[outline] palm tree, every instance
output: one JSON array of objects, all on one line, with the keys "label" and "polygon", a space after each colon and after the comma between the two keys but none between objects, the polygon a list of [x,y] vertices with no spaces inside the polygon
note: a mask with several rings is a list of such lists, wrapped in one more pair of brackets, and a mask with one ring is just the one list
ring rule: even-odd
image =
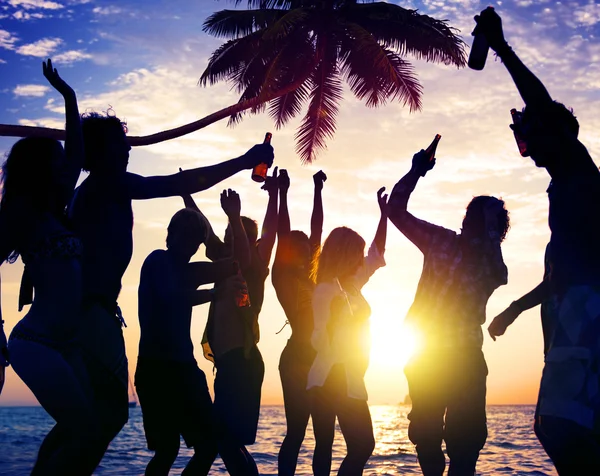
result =
[{"label": "palm tree", "polygon": [[[212,15],[204,22],[203,31],[228,40],[213,53],[200,80],[201,86],[211,85],[223,80],[231,82],[242,95],[237,103],[190,124],[148,136],[130,138],[131,145],[146,145],[177,137],[197,130],[226,117],[230,117],[230,125],[239,122],[245,112],[260,113],[267,108],[278,129],[299,113],[307,102],[307,111],[296,133],[297,151],[304,162],[311,162],[335,132],[335,120],[343,95],[343,79],[347,82],[352,93],[369,107],[377,107],[393,100],[408,105],[411,111],[420,110],[422,90],[412,66],[405,58],[408,54],[414,58],[460,67],[465,65],[465,44],[448,23],[393,4],[352,0],[247,0],[248,10],[223,10]],[[0,136],[8,129],[25,126],[0,126]],[[237,7],[243,0],[234,0]]]}]

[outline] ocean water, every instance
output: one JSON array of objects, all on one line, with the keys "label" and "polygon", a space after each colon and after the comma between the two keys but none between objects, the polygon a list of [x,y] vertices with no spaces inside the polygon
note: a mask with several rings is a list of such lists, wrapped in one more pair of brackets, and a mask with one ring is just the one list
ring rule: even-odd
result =
[{"label": "ocean water", "polygon": [[[489,406],[488,411],[488,423],[489,437],[480,457],[477,469],[477,475],[515,475],[556,476],[556,472],[537,440],[532,430],[533,406]],[[0,476],[19,476],[29,474],[40,443],[53,424],[51,418],[40,407],[2,407],[0,411]],[[421,475],[413,446],[408,439],[408,406],[376,406],[371,406],[376,442],[376,449],[365,470],[364,475]],[[146,449],[140,407],[130,409],[130,421],[113,442],[95,475],[142,475],[152,454]],[[283,406],[266,406],[262,408],[257,443],[248,448],[257,462],[261,475],[277,475],[277,454],[286,429]],[[311,460],[314,443],[310,425],[300,454],[297,475],[311,474]],[[332,471],[334,475],[345,454],[345,444],[338,428],[334,446]],[[191,452],[183,444],[171,474],[178,475],[191,456]],[[219,458],[214,464],[211,474],[217,475],[228,474]]]}]

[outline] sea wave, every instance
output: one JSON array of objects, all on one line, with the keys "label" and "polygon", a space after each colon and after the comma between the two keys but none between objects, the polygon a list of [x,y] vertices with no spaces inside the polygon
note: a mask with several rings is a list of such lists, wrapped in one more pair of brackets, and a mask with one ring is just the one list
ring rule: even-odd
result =
[{"label": "sea wave", "polygon": [[[477,475],[553,476],[557,474],[533,433],[532,422],[535,408],[531,406],[489,406],[487,410],[489,436],[478,462]],[[54,423],[41,407],[2,407],[0,411],[0,474],[7,476],[20,476],[29,474],[41,441]],[[408,438],[408,407],[403,405],[395,406],[373,405],[371,409],[377,445],[365,469],[364,475],[421,475],[413,445]],[[140,408],[131,408],[130,420],[111,445],[95,475],[143,475],[146,466],[152,455],[146,448]],[[261,409],[261,417],[257,442],[249,448],[257,463],[260,473],[264,475],[277,475],[277,454],[286,429],[283,406],[266,406]],[[310,423],[305,440],[299,456],[297,475],[312,475],[311,464],[314,440]],[[335,474],[345,454],[344,440],[338,428],[334,444],[332,469]],[[193,452],[183,444],[171,474],[180,474]],[[221,460],[217,459],[210,474],[219,475],[227,473]]]}]

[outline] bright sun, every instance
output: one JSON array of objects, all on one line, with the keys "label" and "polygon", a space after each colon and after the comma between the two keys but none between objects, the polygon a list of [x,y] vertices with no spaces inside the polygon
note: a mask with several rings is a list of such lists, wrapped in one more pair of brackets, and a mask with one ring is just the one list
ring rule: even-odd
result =
[{"label": "bright sun", "polygon": [[371,352],[370,365],[380,369],[383,368],[398,368],[402,369],[410,358],[418,348],[418,340],[415,332],[403,324],[404,316],[391,316],[383,312],[379,312],[373,305],[373,313],[371,317]]}]

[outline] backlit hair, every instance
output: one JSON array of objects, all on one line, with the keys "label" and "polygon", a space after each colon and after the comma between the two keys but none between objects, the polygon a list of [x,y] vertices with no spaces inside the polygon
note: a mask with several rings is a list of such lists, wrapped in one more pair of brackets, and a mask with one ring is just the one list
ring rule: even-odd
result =
[{"label": "backlit hair", "polygon": [[317,284],[347,277],[353,274],[362,263],[364,258],[365,241],[360,235],[350,228],[344,227],[338,227],[331,231],[324,243],[321,251],[315,258],[313,264],[312,275]]},{"label": "backlit hair", "polygon": [[116,131],[128,132],[126,123],[117,117],[112,109],[109,109],[105,115],[95,112],[87,112],[81,115],[82,121],[82,131],[84,142],[84,159],[83,170],[90,171],[95,169],[101,161],[105,160],[105,150],[107,142]]},{"label": "backlit hair", "polygon": [[[202,215],[195,210],[188,208],[180,210],[174,214],[168,226],[168,232],[169,234],[176,229],[184,229],[189,236],[199,242],[199,244],[206,241],[208,229],[206,221]],[[167,239],[167,249],[169,246],[170,242],[168,234]]]},{"label": "backlit hair", "polygon": [[484,211],[486,204],[492,201],[497,201],[502,205],[502,209],[498,216],[497,228],[499,233],[501,242],[504,240],[510,227],[510,222],[509,213],[506,208],[503,200],[490,196],[478,196],[473,198],[469,204],[468,204],[462,226],[463,230],[468,226],[473,227],[474,231],[479,235],[482,235],[486,233],[485,226],[485,218]]}]

